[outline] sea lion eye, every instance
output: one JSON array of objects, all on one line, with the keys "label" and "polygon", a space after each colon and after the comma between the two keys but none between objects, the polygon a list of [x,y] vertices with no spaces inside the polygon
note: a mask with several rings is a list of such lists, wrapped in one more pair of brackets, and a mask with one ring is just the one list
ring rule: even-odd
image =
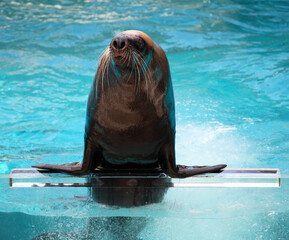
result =
[{"label": "sea lion eye", "polygon": [[134,43],[135,47],[139,52],[143,52],[143,51],[145,47],[145,43],[143,39],[142,38],[138,38],[136,39],[135,39]]}]

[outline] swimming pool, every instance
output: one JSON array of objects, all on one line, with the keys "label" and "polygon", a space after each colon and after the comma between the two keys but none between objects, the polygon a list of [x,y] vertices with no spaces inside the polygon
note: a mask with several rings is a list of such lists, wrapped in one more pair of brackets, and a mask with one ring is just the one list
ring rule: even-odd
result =
[{"label": "swimming pool", "polygon": [[[289,52],[289,4],[285,1],[260,2],[248,1],[196,1],[192,3],[188,1],[103,1],[96,3],[88,0],[83,2],[67,1],[1,1],[0,6],[0,102],[0,174],[8,174],[12,168],[29,168],[32,164],[49,162],[60,163],[82,160],[86,101],[98,62],[98,57],[115,34],[128,29],[138,29],[145,32],[164,49],[169,60],[175,95],[177,128],[176,147],[178,163],[193,165],[216,164],[222,162],[227,163],[229,167],[268,167],[279,168],[284,175],[289,174],[288,162],[289,156]],[[286,210],[271,215],[268,209],[263,212],[269,227],[275,225],[283,229],[288,229],[288,204]],[[236,231],[231,231],[230,236],[245,232],[250,223],[255,224],[254,219],[244,215],[240,219],[224,221],[224,225],[237,226],[239,221],[248,221]],[[203,232],[217,222],[213,220],[202,221],[198,214],[193,223]],[[211,196],[219,192],[219,204],[223,201],[221,195],[231,195],[230,191],[216,190],[210,193],[203,191]],[[269,235],[259,235],[252,230],[261,239],[270,239]],[[188,222],[179,224],[190,227],[192,222],[189,217]],[[215,239],[222,238],[222,233],[216,233]],[[283,232],[282,238],[289,235],[288,230]],[[165,224],[172,224],[173,219],[169,218]],[[284,191],[288,194],[288,180]],[[3,204],[1,209],[7,208]]]}]

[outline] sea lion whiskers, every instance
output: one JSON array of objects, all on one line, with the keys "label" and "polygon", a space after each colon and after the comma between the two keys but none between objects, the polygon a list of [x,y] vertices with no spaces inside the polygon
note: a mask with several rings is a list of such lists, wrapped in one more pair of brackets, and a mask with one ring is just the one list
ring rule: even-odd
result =
[{"label": "sea lion whiskers", "polygon": [[140,88],[141,74],[140,70],[138,57],[134,50],[135,49],[130,48],[123,52],[124,56],[123,58],[124,60],[123,65],[127,66],[129,71],[127,71],[127,72],[123,77],[124,80],[130,81],[130,80],[133,74],[135,77],[135,90],[136,92],[140,91],[137,89]]},{"label": "sea lion whiskers", "polygon": [[111,52],[109,47],[106,53],[107,57],[106,62],[104,73],[105,74],[106,72],[106,80],[108,87],[110,87],[109,78],[109,67],[111,63]]},{"label": "sea lion whiskers", "polygon": [[140,64],[138,54],[134,51],[132,51],[132,54],[134,62],[134,67],[136,71],[136,73],[135,73],[137,77],[136,79],[136,83],[135,86],[136,92],[138,92],[140,88],[141,74],[140,70],[140,66],[139,66]]},{"label": "sea lion whiskers", "polygon": [[[128,65],[132,65],[133,64],[132,61],[133,54],[131,48],[130,50],[125,52],[125,54],[126,62],[124,62]],[[127,81],[129,81],[134,71],[133,67],[130,72],[131,73],[124,75],[127,77]]]},{"label": "sea lion whiskers", "polygon": [[103,54],[101,55],[98,69],[97,78],[100,82],[101,80],[102,90],[104,90],[104,83],[105,73],[108,80],[108,70],[110,63],[111,59],[111,55],[109,47],[107,47],[103,52]]},{"label": "sea lion whiskers", "polygon": [[147,65],[145,61],[141,56],[140,54],[140,58],[142,62],[141,65],[141,67],[143,71],[145,78],[145,83],[147,91],[148,89],[148,81],[152,80],[151,79],[151,77],[149,73],[151,73],[147,70],[149,70],[149,66]]},{"label": "sea lion whiskers", "polygon": [[[138,79],[138,84],[139,86],[137,87],[141,88],[141,85],[144,80],[146,83],[147,81],[147,70],[144,65],[144,62],[143,57],[141,53],[134,53],[136,54],[137,62],[138,74],[139,74]],[[142,80],[141,78],[143,77],[143,81]]]},{"label": "sea lion whiskers", "polygon": [[137,55],[138,57],[138,63],[140,67],[142,74],[143,72],[145,84],[147,95],[148,97],[148,82],[152,83],[152,79],[149,69],[149,67],[144,59],[143,54],[140,52],[139,51]]},{"label": "sea lion whiskers", "polygon": [[98,58],[99,63],[104,54],[107,54],[105,53],[109,50],[109,46],[107,46],[100,54],[98,57]]}]

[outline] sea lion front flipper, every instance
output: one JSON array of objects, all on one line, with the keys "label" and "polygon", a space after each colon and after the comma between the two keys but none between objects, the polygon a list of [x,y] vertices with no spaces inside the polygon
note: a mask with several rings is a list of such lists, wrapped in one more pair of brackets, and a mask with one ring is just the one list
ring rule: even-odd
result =
[{"label": "sea lion front flipper", "polygon": [[163,171],[169,176],[175,178],[184,178],[200,174],[208,173],[219,172],[228,165],[224,164],[221,164],[213,166],[194,166],[176,165],[175,160],[175,153],[173,141],[171,141],[171,142],[164,145],[160,152],[159,157],[159,162],[161,166]]},{"label": "sea lion front flipper", "polygon": [[94,171],[94,170],[100,163],[102,159],[102,155],[101,152],[98,147],[93,144],[87,139],[86,139],[85,143],[85,147],[83,161],[81,162],[76,162],[65,164],[38,164],[31,166],[37,168],[46,169],[58,172],[65,172],[74,175],[82,175],[87,174]]},{"label": "sea lion front flipper", "polygon": [[74,174],[80,173],[81,175],[82,171],[82,166],[81,162],[72,162],[74,163],[62,164],[38,164],[31,166],[33,167],[43,169],[54,170],[56,171],[67,172],[76,173]]},{"label": "sea lion front flipper", "polygon": [[179,173],[180,172],[185,172],[192,173],[194,175],[205,173],[215,173],[222,172],[220,171],[228,165],[224,164],[217,164],[219,165],[209,166],[193,166],[177,165]]}]

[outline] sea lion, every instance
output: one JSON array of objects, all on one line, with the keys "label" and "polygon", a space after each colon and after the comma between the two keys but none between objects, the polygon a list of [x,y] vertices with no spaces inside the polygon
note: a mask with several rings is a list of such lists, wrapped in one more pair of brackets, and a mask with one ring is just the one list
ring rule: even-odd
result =
[{"label": "sea lion", "polygon": [[142,172],[155,173],[164,173],[173,178],[182,178],[209,172],[217,172],[226,167],[225,164],[210,166],[200,166],[192,167],[181,165],[176,165],[175,158],[175,112],[173,91],[168,61],[162,48],[145,33],[133,30],[129,30],[121,33],[112,39],[111,43],[105,50],[101,58],[92,86],[88,100],[85,133],[85,147],[83,161],[74,163],[53,165],[49,164],[38,164],[33,167],[64,172],[75,175],[79,175],[96,172],[101,173],[109,172],[113,175],[123,172],[132,175]]}]

